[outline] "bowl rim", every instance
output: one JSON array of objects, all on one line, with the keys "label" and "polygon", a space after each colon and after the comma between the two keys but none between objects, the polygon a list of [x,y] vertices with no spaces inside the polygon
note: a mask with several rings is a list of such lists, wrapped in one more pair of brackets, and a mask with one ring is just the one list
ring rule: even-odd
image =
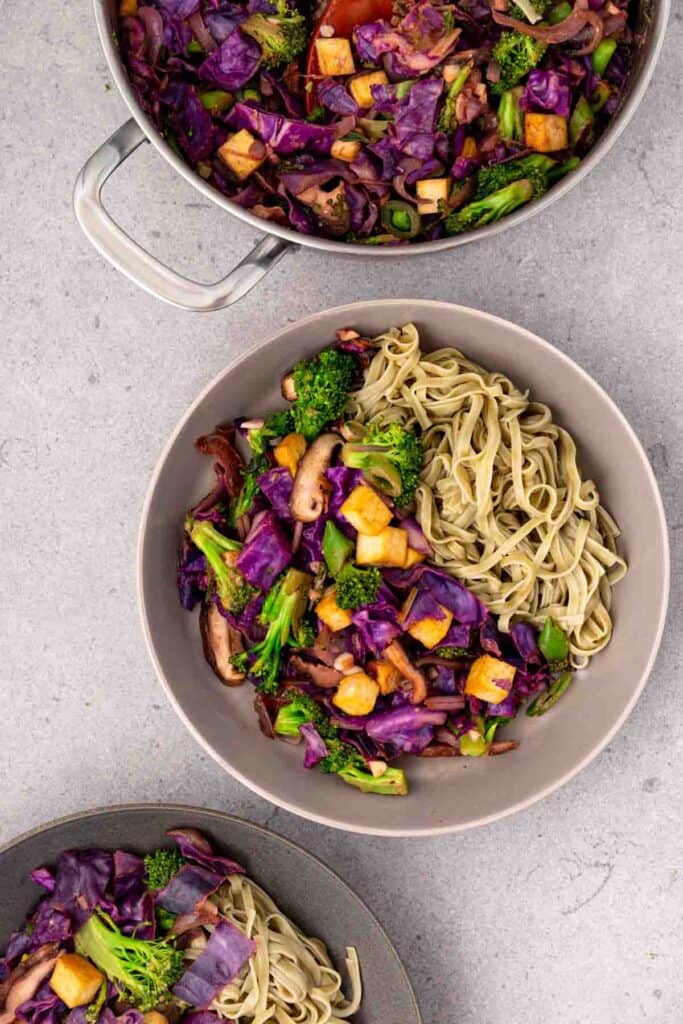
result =
[{"label": "bowl rim", "polygon": [[0,861],[5,854],[21,844],[56,828],[107,814],[160,811],[184,814],[198,814],[213,817],[225,823],[237,823],[264,835],[273,837],[291,850],[304,861],[308,859],[343,888],[346,892],[373,920],[389,951],[393,955],[413,1005],[417,1024],[423,1024],[423,1019],[414,989],[404,964],[387,931],[373,910],[359,894],[341,875],[318,856],[294,841],[269,827],[229,812],[192,804],[135,802],[122,804],[104,805],[63,815],[28,829],[0,846]]},{"label": "bowl rim", "polygon": [[455,248],[496,235],[539,214],[554,202],[562,198],[591,172],[615,144],[631,120],[644,96],[659,58],[670,14],[671,0],[641,0],[650,7],[646,15],[650,19],[646,38],[642,48],[643,62],[633,80],[623,102],[606,129],[575,170],[550,188],[541,198],[523,206],[497,222],[460,235],[402,246],[372,246],[338,241],[315,235],[307,235],[262,219],[236,203],[211,186],[172,149],[137,101],[112,36],[108,21],[107,0],[91,0],[101,46],[114,81],[130,113],[145,134],[146,138],[173,169],[210,201],[266,235],[274,235],[297,246],[316,249],[338,255],[385,259],[392,259],[429,254]]},{"label": "bowl rim", "polygon": [[[212,378],[185,410],[171,433],[158,458],[151,475],[144,501],[138,534],[136,558],[136,585],[138,609],[146,645],[157,677],[171,705],[190,732],[208,754],[225,770],[249,789],[276,806],[319,824],[358,834],[403,838],[441,835],[462,832],[506,818],[535,804],[561,788],[591,763],[611,741],[629,717],[643,690],[653,668],[662,638],[668,607],[670,584],[670,545],[664,508],[656,477],[640,440],[621,410],[597,381],[563,351],[521,325],[487,312],[440,300],[395,298],[360,301],[328,308],[291,323],[242,351]],[[393,307],[403,307],[409,301],[418,319],[420,308],[440,309],[444,315],[457,311],[484,321],[494,330],[501,325],[519,332],[528,341],[550,351],[563,363],[577,372],[587,388],[611,410],[634,446],[652,489],[657,513],[657,526],[663,547],[662,588],[658,597],[659,613],[654,641],[644,669],[626,706],[612,726],[582,759],[557,780],[541,786],[530,795],[503,809],[463,823],[416,828],[406,827],[392,828],[351,824],[309,810],[299,804],[274,795],[268,789],[257,784],[215,750],[190,720],[166,679],[157,655],[149,624],[144,593],[143,551],[149,524],[149,514],[159,478],[172,448],[190,418],[203,402],[206,396],[257,351],[278,343],[282,336],[328,315],[355,317],[370,307],[382,306],[389,315]]]}]

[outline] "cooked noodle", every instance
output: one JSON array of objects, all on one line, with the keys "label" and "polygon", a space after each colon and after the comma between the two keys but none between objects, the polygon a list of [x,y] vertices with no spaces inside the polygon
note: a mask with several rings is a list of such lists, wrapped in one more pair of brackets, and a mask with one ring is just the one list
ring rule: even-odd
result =
[{"label": "cooked noodle", "polygon": [[499,618],[499,627],[506,631],[515,617],[540,625],[549,615],[569,633],[572,664],[580,668],[609,642],[613,627],[610,612],[612,585],[626,573],[626,564],[617,551],[618,527],[601,504],[596,484],[580,475],[573,438],[553,421],[549,407],[530,400],[504,374],[487,371],[451,347],[422,354],[417,329],[411,324],[380,336],[378,350],[366,374],[364,386],[351,397],[350,412],[363,423],[378,418],[421,427],[426,461],[416,495],[418,520],[434,549],[434,560],[463,581]]},{"label": "cooked noodle", "polygon": [[279,1024],[341,1024],[358,1011],[361,1000],[361,984],[359,964],[355,949],[347,948],[347,967],[351,983],[352,998],[347,1001],[342,990],[342,978],[333,965],[321,940],[307,937],[282,913],[270,897],[251,880],[236,874],[230,877],[212,898],[222,916],[238,927],[257,943],[257,950],[237,978],[222,990],[209,1007],[220,1016],[244,1024],[259,1024],[269,1021]]}]

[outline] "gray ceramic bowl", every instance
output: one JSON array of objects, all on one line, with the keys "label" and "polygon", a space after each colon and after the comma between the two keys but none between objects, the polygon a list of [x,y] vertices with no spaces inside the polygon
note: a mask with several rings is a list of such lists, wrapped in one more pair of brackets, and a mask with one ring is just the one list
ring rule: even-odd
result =
[{"label": "gray ceramic bowl", "polygon": [[[193,734],[222,766],[262,796],[294,812],[329,825],[360,832],[393,835],[433,834],[464,829],[512,813],[551,793],[589,763],[610,740],[631,711],[653,664],[663,627],[668,593],[668,544],[664,516],[655,478],[636,436],[609,397],[580,368],[559,351],[522,328],[487,314],[444,303],[420,300],[380,300],[328,310],[286,328],[224,370],[196,400],[180,421],[161,457],[152,478],[142,519],[138,558],[140,610],[151,656],[167,695]],[[597,480],[606,504],[623,529],[623,549],[631,568],[614,593],[615,634],[611,643],[579,677],[556,710],[541,719],[518,719],[507,734],[523,741],[519,750],[501,759],[407,760],[411,794],[403,799],[365,796],[335,779],[301,768],[301,750],[263,738],[252,711],[253,692],[250,686],[227,690],[214,676],[203,658],[197,619],[180,608],[174,587],[174,559],[183,512],[210,488],[211,462],[196,453],[192,441],[217,423],[239,415],[260,415],[279,404],[279,377],[293,362],[331,342],[336,328],[351,325],[370,335],[413,320],[427,348],[454,344],[483,365],[500,370],[552,407],[557,418],[576,437],[583,469]]]},{"label": "gray ceramic bowl", "polygon": [[20,926],[42,892],[27,876],[32,867],[54,863],[62,849],[78,847],[124,848],[140,854],[163,844],[165,830],[177,826],[191,826],[204,831],[218,847],[245,865],[250,876],[270,893],[279,905],[304,931],[325,941],[335,962],[343,967],[346,946],[354,945],[358,952],[364,984],[363,1006],[354,1019],[355,1024],[422,1024],[410,982],[386,933],[359,897],[328,867],[298,846],[268,830],[225,813],[198,808],[172,805],[131,805],[90,811],[58,820],[27,833],[0,850],[0,950],[4,949],[10,933]]}]

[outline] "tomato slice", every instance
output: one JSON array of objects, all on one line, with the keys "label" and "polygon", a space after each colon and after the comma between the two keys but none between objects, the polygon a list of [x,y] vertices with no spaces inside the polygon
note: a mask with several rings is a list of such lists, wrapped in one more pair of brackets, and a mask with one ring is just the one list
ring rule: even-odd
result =
[{"label": "tomato slice", "polygon": [[[389,20],[393,13],[393,0],[329,0],[317,24],[310,41],[306,64],[306,77],[320,75],[315,44],[315,40],[320,37],[320,29],[323,25],[332,27],[335,36],[349,38],[357,25],[376,20]],[[306,110],[309,115],[317,104],[315,87],[306,93]]]}]

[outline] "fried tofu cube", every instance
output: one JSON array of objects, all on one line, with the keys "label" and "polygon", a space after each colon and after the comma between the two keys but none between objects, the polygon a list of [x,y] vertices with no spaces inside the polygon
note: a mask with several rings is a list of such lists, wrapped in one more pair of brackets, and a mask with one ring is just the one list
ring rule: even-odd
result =
[{"label": "fried tofu cube", "polygon": [[352,163],[356,158],[360,150],[361,143],[357,140],[346,140],[340,139],[333,142],[330,152],[332,157],[345,162]]},{"label": "fried tofu cube", "polygon": [[50,979],[50,986],[55,993],[66,1005],[70,1009],[89,1003],[93,1000],[104,980],[104,974],[97,969],[89,960],[77,953],[66,953],[58,958]]},{"label": "fried tofu cube", "polygon": [[359,533],[371,536],[379,534],[391,522],[392,512],[373,489],[364,483],[355,488],[341,506],[340,511],[345,518]]},{"label": "fried tofu cube", "polygon": [[[465,693],[486,702],[494,704],[500,703],[507,697],[516,671],[515,667],[488,654],[479,657],[471,665],[465,685]],[[499,685],[503,683],[508,685]]]},{"label": "fried tofu cube", "polygon": [[426,555],[408,546],[405,562],[403,568],[409,568],[424,561],[426,557]]},{"label": "fried tofu cube", "polygon": [[427,648],[433,648],[443,641],[450,628],[453,618],[452,613],[444,607],[439,605],[444,615],[443,619],[428,617],[413,623],[406,631]]},{"label": "fried tofu cube", "polygon": [[340,608],[336,603],[335,594],[335,589],[331,588],[321,599],[316,605],[315,610],[317,615],[330,631],[335,632],[348,627],[352,622],[352,614],[349,610]]},{"label": "fried tofu cube", "polygon": [[246,129],[242,129],[229,137],[218,150],[218,155],[240,180],[245,179],[263,163],[266,157],[265,146]]},{"label": "fried tofu cube", "polygon": [[143,1024],[170,1024],[165,1014],[155,1010],[145,1012],[142,1016]]},{"label": "fried tofu cube", "polygon": [[274,448],[273,452],[276,463],[280,466],[287,468],[293,478],[296,474],[298,465],[306,450],[306,441],[302,434],[295,433],[290,433]]},{"label": "fried tofu cube", "polygon": [[461,152],[461,156],[465,158],[472,159],[477,157],[478,153],[477,143],[473,136],[467,136],[464,141]]},{"label": "fried tofu cube", "polygon": [[526,145],[538,152],[555,152],[566,148],[568,144],[568,128],[566,118],[553,114],[544,114],[527,112],[524,116],[524,132]]},{"label": "fried tofu cube", "polygon": [[138,11],[138,0],[120,0],[119,9],[119,17],[123,18],[137,15]]},{"label": "fried tofu cube", "polygon": [[370,661],[368,667],[369,673],[376,679],[381,695],[387,695],[395,692],[401,679],[401,675],[397,668],[389,662],[383,659]]},{"label": "fried tofu cube", "polygon": [[335,76],[349,75],[355,73],[355,64],[349,39],[341,37],[332,37],[330,38],[319,38],[315,40],[316,53],[320,70],[323,75],[334,77]]},{"label": "fried tofu cube", "polygon": [[372,106],[375,100],[372,91],[372,86],[377,85],[384,85],[388,84],[388,78],[384,71],[375,71],[359,75],[349,82],[349,89],[354,99],[361,108],[368,108]]},{"label": "fried tofu cube", "polygon": [[343,677],[332,700],[334,705],[348,715],[365,715],[371,713],[374,708],[380,689],[378,683],[363,671],[359,671]]},{"label": "fried tofu cube", "polygon": [[419,179],[416,183],[416,191],[418,202],[417,206],[419,214],[432,214],[441,212],[447,203],[450,186],[450,178]]},{"label": "fried tofu cube", "polygon": [[387,526],[379,533],[372,536],[359,533],[356,545],[356,560],[359,565],[370,565],[403,568],[408,548],[406,531],[400,528]]}]

